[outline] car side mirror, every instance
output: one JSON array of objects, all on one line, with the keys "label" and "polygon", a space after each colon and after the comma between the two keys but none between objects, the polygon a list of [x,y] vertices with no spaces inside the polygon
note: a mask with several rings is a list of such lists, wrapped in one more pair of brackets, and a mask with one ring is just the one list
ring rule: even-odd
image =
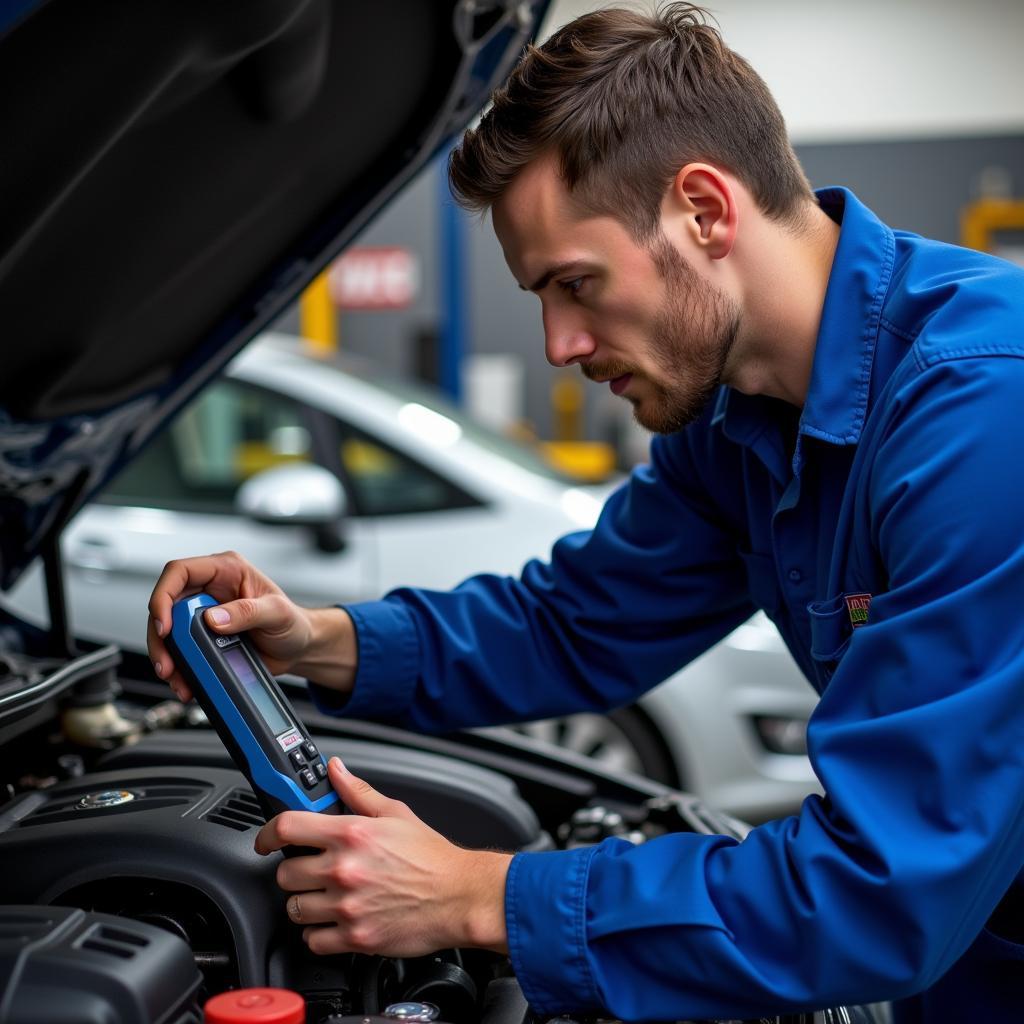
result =
[{"label": "car side mirror", "polygon": [[324,467],[307,463],[289,463],[259,472],[243,483],[236,494],[236,508],[243,515],[257,522],[269,525],[303,526],[311,529],[319,549],[329,553],[336,553],[345,547],[341,524],[347,510],[346,494],[340,481]]}]

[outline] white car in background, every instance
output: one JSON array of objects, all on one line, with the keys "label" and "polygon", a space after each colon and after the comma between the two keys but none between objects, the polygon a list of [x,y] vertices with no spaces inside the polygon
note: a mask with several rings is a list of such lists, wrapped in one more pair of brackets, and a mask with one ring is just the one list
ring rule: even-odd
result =
[{"label": "white car in background", "polygon": [[[143,652],[149,592],[164,563],[174,558],[227,549],[240,551],[302,605],[318,606],[372,599],[399,585],[447,588],[480,571],[517,574],[528,558],[545,556],[563,533],[593,526],[608,489],[575,485],[528,450],[477,425],[424,389],[374,378],[365,366],[347,373],[343,359],[318,357],[298,339],[269,334],[252,344],[63,531],[62,544],[71,624],[75,633]],[[637,702],[608,716],[583,714],[523,727],[540,738],[694,792],[711,805],[754,822],[794,809],[818,785],[805,755],[804,730],[816,698],[766,617],[759,615]],[[42,574],[37,566],[11,594],[22,616],[46,620]]]}]

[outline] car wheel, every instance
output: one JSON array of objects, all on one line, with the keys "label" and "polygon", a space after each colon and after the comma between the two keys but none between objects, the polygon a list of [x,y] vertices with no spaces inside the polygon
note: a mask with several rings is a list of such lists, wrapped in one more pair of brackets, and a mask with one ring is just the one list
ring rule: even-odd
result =
[{"label": "car wheel", "polygon": [[522,733],[595,759],[608,769],[615,771],[628,770],[671,786],[678,786],[681,780],[662,736],[644,713],[634,706],[615,710],[607,714],[580,713],[564,717],[516,725],[516,729]]}]

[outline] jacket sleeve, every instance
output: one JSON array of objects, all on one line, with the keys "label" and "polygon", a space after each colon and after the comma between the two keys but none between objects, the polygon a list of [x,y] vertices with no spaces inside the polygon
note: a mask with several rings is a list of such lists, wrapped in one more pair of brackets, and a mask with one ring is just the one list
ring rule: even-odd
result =
[{"label": "jacket sleeve", "polygon": [[754,612],[736,538],[701,484],[689,440],[679,435],[654,441],[651,464],[640,468],[607,502],[595,530],[568,535],[555,544],[550,563],[528,562],[519,579],[486,575],[472,577],[451,592],[399,589],[380,601],[348,606],[358,631],[359,665],[354,694],[342,708],[330,692],[314,685],[311,691],[322,709],[355,717],[385,719],[425,732],[540,718],[585,710],[603,710],[627,704],[708,648]]},{"label": "jacket sleeve", "polygon": [[635,848],[618,839],[584,850],[517,855],[505,891],[513,964],[531,1004],[542,1013],[600,1007],[623,1019],[738,1018],[906,996],[930,986],[964,953],[1022,867],[1024,856],[1024,475],[1020,470],[1018,427],[1024,384],[1024,359],[968,358],[921,369],[895,396],[873,439],[874,457],[858,502],[869,518],[870,543],[888,574],[889,588],[872,601],[867,623],[850,632],[809,729],[809,753],[828,796],[807,798],[799,815],[754,829],[741,844],[721,837],[671,835]]}]

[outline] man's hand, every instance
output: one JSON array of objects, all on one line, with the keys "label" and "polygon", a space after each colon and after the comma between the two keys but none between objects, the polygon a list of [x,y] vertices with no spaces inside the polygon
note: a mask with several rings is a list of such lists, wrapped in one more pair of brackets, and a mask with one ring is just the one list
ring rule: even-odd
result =
[{"label": "man's hand", "polygon": [[504,886],[511,855],[460,849],[417,818],[405,804],[382,796],[364,781],[350,774],[336,757],[328,765],[330,781],[354,814],[336,816],[304,812],[284,812],[268,822],[256,837],[255,850],[264,855],[288,845],[317,847],[323,853],[284,860],[277,870],[278,885],[289,894],[285,910],[292,921],[306,926],[302,936],[313,953],[361,952],[403,957],[424,955],[445,948],[473,946],[508,952],[504,915]]},{"label": "man's hand", "polygon": [[276,584],[233,551],[207,556],[171,561],[165,567],[154,588],[149,603],[150,618],[147,631],[147,647],[157,675],[168,683],[183,702],[193,696],[185,680],[175,667],[163,639],[171,629],[171,607],[178,599],[205,591],[220,603],[205,613],[205,621],[215,632],[229,634],[246,631],[273,675],[291,671],[316,678],[317,682],[348,693],[353,687],[356,662],[355,630],[347,613],[338,608],[310,610],[295,605]]}]

